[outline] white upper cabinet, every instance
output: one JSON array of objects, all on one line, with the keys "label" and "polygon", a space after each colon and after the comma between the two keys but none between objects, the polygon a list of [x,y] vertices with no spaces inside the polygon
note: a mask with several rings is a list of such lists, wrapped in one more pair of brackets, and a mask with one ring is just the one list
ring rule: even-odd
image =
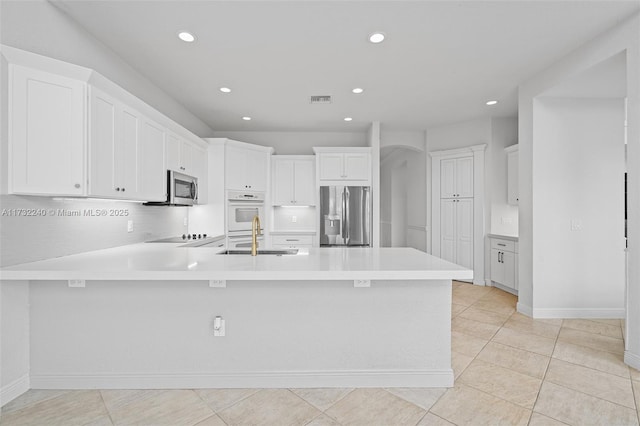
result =
[{"label": "white upper cabinet", "polygon": [[507,202],[511,205],[518,205],[519,201],[519,196],[518,187],[519,183],[518,179],[518,159],[519,155],[518,144],[506,148],[505,151],[507,155]]},{"label": "white upper cabinet", "polygon": [[91,70],[6,46],[2,53],[9,63],[9,97],[8,110],[9,126],[8,149],[8,192],[18,194],[61,196],[81,196],[144,201],[162,201],[166,199],[165,143],[170,157],[178,165],[175,170],[191,173],[206,180],[206,152],[201,148],[195,135],[187,141],[176,133],[189,138],[189,132],[118,86]]},{"label": "white upper cabinet", "polygon": [[440,181],[441,187],[441,198],[464,198],[473,197],[473,156],[468,157],[447,159],[442,159],[440,163],[441,177]]},{"label": "white upper cabinet", "polygon": [[17,65],[11,64],[9,68],[10,79],[9,130],[10,152],[9,167],[9,192],[17,194],[78,196],[86,194],[85,153],[85,126],[86,84],[80,81]]},{"label": "white upper cabinet", "polygon": [[233,144],[228,142],[225,149],[225,179],[226,189],[239,190],[266,191],[268,178],[268,169],[270,154],[268,150],[256,149]]},{"label": "white upper cabinet", "polygon": [[370,184],[371,178],[371,153],[369,148],[314,148],[317,157],[318,177],[320,184],[331,184],[323,181],[352,181],[363,184]]},{"label": "white upper cabinet", "polygon": [[312,156],[272,156],[273,184],[273,205],[282,206],[312,206],[316,204],[315,169],[315,158]]}]

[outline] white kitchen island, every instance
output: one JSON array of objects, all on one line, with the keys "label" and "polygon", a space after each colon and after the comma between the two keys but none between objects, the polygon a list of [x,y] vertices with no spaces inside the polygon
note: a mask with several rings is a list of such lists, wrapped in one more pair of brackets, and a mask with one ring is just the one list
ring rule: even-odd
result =
[{"label": "white kitchen island", "polygon": [[[293,256],[220,255],[215,248],[187,248],[172,244],[136,244],[3,268],[0,272],[3,288],[29,285],[28,330],[30,387],[36,389],[139,388],[320,387],[441,387],[454,385],[451,364],[451,279],[471,279],[473,272],[411,248],[325,248],[304,250]],[[225,319],[225,337],[214,337],[213,325],[216,315]],[[2,357],[10,357],[12,348],[3,342]],[[85,287],[70,287],[79,284],[75,280],[85,280]],[[13,327],[4,320],[1,328]]]}]

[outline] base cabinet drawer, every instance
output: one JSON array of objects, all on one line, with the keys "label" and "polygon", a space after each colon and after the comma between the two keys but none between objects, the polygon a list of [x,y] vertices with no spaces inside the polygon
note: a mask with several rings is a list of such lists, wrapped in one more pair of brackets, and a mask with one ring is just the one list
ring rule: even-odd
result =
[{"label": "base cabinet drawer", "polygon": [[275,248],[311,248],[313,245],[313,235],[273,235],[272,238],[272,246]]}]

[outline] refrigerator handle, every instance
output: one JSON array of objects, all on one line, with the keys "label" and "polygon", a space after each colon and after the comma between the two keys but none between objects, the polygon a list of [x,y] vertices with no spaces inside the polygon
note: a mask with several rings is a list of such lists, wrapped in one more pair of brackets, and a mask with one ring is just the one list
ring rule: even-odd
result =
[{"label": "refrigerator handle", "polygon": [[341,224],[342,228],[341,231],[341,235],[343,239],[346,239],[346,187],[341,194],[342,198],[342,206],[341,213],[342,215],[341,220]]},{"label": "refrigerator handle", "polygon": [[349,187],[345,187],[346,201],[346,210],[345,214],[346,230],[344,237],[346,244],[347,242],[348,245],[349,241],[347,241],[350,237],[349,232],[350,234],[350,192],[348,188]]}]

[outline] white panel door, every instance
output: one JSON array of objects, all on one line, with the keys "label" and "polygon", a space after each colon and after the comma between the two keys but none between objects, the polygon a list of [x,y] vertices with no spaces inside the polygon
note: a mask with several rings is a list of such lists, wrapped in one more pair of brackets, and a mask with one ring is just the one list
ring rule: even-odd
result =
[{"label": "white panel door", "polygon": [[273,205],[291,205],[295,204],[294,185],[297,185],[296,179],[294,179],[294,160],[277,160],[273,162],[273,191],[274,195],[273,200]]},{"label": "white panel door", "polygon": [[295,163],[294,186],[294,198],[296,202],[295,205],[305,205],[312,206],[316,204],[315,166],[315,159],[310,159],[308,160],[296,160]]},{"label": "white panel door", "polygon": [[440,164],[441,174],[440,180],[441,190],[440,198],[453,198],[457,192],[456,191],[456,159],[447,159],[445,160],[441,160]]},{"label": "white panel door", "polygon": [[246,154],[247,150],[231,146],[226,146],[225,151],[225,184],[227,189],[240,190],[244,190],[248,189],[248,185],[246,182],[245,174],[246,160]]},{"label": "white panel door", "polygon": [[344,179],[351,180],[368,180],[371,174],[370,155],[366,153],[346,153],[344,156]]},{"label": "white panel door", "polygon": [[181,162],[181,140],[175,135],[167,131],[166,136],[165,159],[166,169],[175,171],[180,172],[184,172]]},{"label": "white panel door", "polygon": [[90,153],[90,195],[98,197],[116,197],[116,177],[115,166],[116,158],[116,142],[119,137],[117,133],[119,129],[117,125],[118,110],[117,103],[114,99],[95,88],[91,86],[90,91],[89,147]]},{"label": "white panel door", "polygon": [[166,200],[166,173],[164,165],[165,160],[164,158],[165,154],[164,139],[165,135],[164,130],[161,126],[147,119],[143,119],[141,128],[140,151],[138,170],[138,177],[141,199],[148,201],[162,201]]},{"label": "white panel door", "polygon": [[344,179],[344,155],[339,153],[334,154],[332,153],[320,153],[319,156],[319,179],[324,180],[340,180]]},{"label": "white panel door", "polygon": [[441,248],[440,257],[450,262],[457,263],[456,258],[456,200],[443,199],[441,202]]},{"label": "white panel door", "polygon": [[86,86],[83,82],[16,65],[10,65],[10,94],[9,117],[11,133],[9,134],[10,154],[10,182],[9,191],[13,193],[53,195],[86,195],[85,158],[85,128]]},{"label": "white panel door", "polygon": [[456,215],[456,263],[469,269],[473,269],[473,199],[456,199],[455,205]]},{"label": "white panel door", "polygon": [[473,197],[473,157],[465,157],[456,160],[455,183],[455,191],[456,197]]},{"label": "white panel door", "polygon": [[116,161],[115,166],[116,176],[115,180],[116,184],[116,193],[121,193],[117,198],[138,199],[139,194],[138,187],[138,157],[140,130],[140,118],[138,112],[127,107],[122,107],[120,114],[121,134],[115,146],[116,150]]}]

